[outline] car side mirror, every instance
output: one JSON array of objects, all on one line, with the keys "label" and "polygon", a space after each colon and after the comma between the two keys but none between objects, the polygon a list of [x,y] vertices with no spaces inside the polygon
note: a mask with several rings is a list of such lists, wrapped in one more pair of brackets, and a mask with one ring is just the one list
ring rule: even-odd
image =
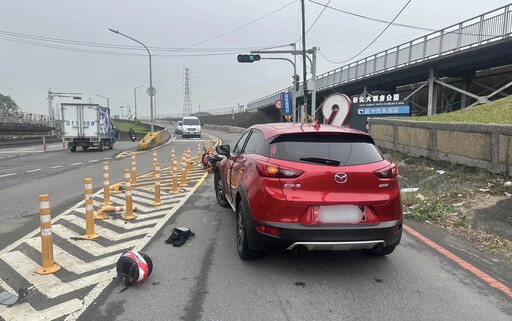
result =
[{"label": "car side mirror", "polygon": [[216,151],[219,155],[230,156],[230,146],[228,145],[220,145],[216,147]]}]

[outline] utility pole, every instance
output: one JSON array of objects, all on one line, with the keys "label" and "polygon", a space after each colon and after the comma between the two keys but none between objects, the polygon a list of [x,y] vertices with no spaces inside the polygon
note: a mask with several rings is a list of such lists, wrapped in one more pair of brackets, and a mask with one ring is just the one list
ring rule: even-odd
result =
[{"label": "utility pole", "polygon": [[[301,0],[302,16],[302,44],[303,76],[303,85],[304,107],[304,112],[306,116],[307,114],[307,79],[306,56],[305,23],[305,0]],[[306,117],[306,123],[307,121],[307,115]]]},{"label": "utility pole", "polygon": [[184,75],[185,89],[183,111],[183,116],[187,116],[191,114],[192,114],[192,108],[190,94],[190,72],[189,68],[185,68],[184,71]]}]

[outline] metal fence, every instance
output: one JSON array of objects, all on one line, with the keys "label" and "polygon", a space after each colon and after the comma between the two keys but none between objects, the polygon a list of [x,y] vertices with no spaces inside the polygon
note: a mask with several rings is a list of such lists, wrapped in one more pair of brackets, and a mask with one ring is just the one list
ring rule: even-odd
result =
[{"label": "metal fence", "polygon": [[0,125],[4,125],[27,126],[45,126],[49,127],[52,123],[50,117],[47,115],[42,115],[31,113],[21,112],[16,113],[0,113]]},{"label": "metal fence", "polygon": [[[512,5],[507,5],[478,16],[402,44],[349,64],[319,75],[316,80],[316,86],[317,90],[328,88],[394,69],[421,62],[430,59],[458,52],[495,41],[510,37],[512,30]],[[247,109],[252,110],[271,105],[278,99],[281,92],[289,91],[285,89],[247,103]]]}]

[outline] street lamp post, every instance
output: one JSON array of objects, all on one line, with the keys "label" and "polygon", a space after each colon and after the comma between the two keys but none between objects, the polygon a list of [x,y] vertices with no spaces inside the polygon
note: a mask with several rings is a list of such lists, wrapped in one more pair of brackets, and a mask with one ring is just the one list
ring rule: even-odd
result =
[{"label": "street lamp post", "polygon": [[97,93],[95,96],[101,97],[105,99],[106,99],[107,103],[107,107],[109,108],[110,107],[109,104],[109,99],[111,98],[100,95],[97,95]]},{"label": "street lamp post", "polygon": [[134,87],[134,96],[135,108],[134,106],[135,110],[135,119],[137,119],[137,100],[136,89],[139,88],[144,87],[142,86],[136,86],[138,87]]},{"label": "street lamp post", "polygon": [[153,102],[154,90],[152,82],[152,69],[151,54],[148,48],[141,42],[116,30],[110,28],[107,30],[109,30],[114,33],[121,35],[138,43],[144,47],[148,53],[149,59],[149,68],[150,84],[150,88],[148,89],[150,97],[150,102],[151,122],[151,132],[155,131],[154,130],[153,108]]}]

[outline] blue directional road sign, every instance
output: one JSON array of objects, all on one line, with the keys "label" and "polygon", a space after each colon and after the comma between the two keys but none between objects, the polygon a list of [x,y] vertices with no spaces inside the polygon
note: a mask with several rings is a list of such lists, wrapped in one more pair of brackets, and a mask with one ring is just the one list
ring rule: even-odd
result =
[{"label": "blue directional road sign", "polygon": [[290,115],[293,113],[292,106],[292,97],[291,93],[281,93],[282,109],[283,114],[286,115]]}]

